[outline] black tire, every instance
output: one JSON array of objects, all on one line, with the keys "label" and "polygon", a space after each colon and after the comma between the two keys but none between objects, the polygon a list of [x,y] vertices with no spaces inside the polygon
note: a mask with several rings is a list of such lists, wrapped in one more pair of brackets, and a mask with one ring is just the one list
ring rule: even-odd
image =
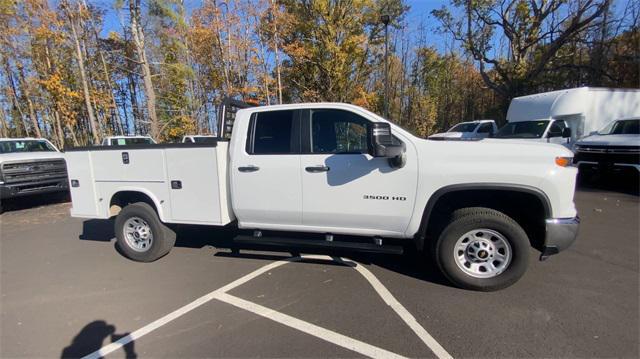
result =
[{"label": "black tire", "polygon": [[[501,212],[488,208],[474,207],[460,209],[453,213],[450,221],[440,234],[432,252],[436,262],[443,275],[455,285],[461,288],[482,291],[493,291],[505,288],[517,282],[525,273],[528,265],[530,243],[527,235],[520,225],[511,218]],[[496,232],[502,235],[507,241],[511,250],[511,260],[505,269],[500,273],[490,278],[477,278],[463,271],[457,263],[455,251],[456,244],[461,237],[469,232],[481,228]]]},{"label": "black tire", "polygon": [[[122,209],[116,218],[114,228],[116,234],[117,242],[116,243],[119,249],[126,257],[135,261],[144,262],[152,262],[168,254],[175,244],[176,236],[175,232],[161,222],[155,210],[149,204],[142,202],[137,202],[126,206]],[[150,245],[142,251],[136,250],[129,244],[125,238],[124,230],[125,224],[128,220],[135,217],[141,219],[149,225],[153,238]]]}]

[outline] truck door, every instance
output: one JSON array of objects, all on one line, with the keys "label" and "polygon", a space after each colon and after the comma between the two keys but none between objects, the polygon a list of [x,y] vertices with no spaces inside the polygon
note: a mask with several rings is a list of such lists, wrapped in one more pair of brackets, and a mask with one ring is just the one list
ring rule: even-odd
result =
[{"label": "truck door", "polygon": [[279,111],[266,111],[254,113],[249,120],[246,140],[241,140],[244,148],[235,150],[231,168],[231,182],[233,194],[233,208],[241,226],[266,229],[276,227],[300,225],[302,220],[302,188],[300,168],[300,132],[298,110],[281,110]]},{"label": "truck door", "polygon": [[392,168],[387,158],[375,158],[368,154],[367,129],[371,122],[367,119],[353,112],[335,109],[313,109],[302,112],[302,145],[301,166],[303,189],[302,207],[303,211],[303,225],[331,232],[331,228],[339,228],[343,231],[358,234],[369,234],[390,235],[390,232],[400,233],[405,231],[413,210],[417,179],[415,156],[406,156],[412,162],[402,168]]}]

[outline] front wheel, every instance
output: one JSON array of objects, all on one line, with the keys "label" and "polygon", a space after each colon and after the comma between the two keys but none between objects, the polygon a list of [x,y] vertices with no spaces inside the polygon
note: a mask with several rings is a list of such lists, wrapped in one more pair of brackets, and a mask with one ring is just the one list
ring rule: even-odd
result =
[{"label": "front wheel", "polygon": [[175,242],[176,236],[175,232],[161,222],[156,212],[149,204],[142,202],[126,205],[120,212],[116,218],[114,231],[115,230],[117,241],[117,246],[125,256],[133,260],[143,262],[151,262],[156,260],[167,254],[172,248]]},{"label": "front wheel", "polygon": [[529,247],[529,241],[527,235],[518,223],[501,212],[487,208],[474,207],[462,209],[454,212],[451,221],[441,233],[437,241],[434,252],[436,263],[444,275],[454,284],[462,288],[483,291],[494,291],[510,286],[522,277],[528,267]]}]

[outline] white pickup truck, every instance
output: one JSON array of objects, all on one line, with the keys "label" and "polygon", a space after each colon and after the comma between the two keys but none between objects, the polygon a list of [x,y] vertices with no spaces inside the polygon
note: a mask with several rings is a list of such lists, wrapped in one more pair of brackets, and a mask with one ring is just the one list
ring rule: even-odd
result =
[{"label": "white pickup truck", "polygon": [[573,153],[559,145],[487,139],[474,141],[432,141],[418,138],[377,115],[357,106],[337,103],[314,103],[243,108],[222,108],[221,139],[212,143],[137,145],[114,147],[103,146],[71,149],[66,154],[73,205],[70,213],[76,217],[108,219],[114,215],[117,244],[125,255],[136,261],[153,261],[167,254],[174,244],[176,235],[170,224],[188,224],[222,226],[237,221],[239,241],[291,247],[334,247],[377,252],[401,252],[404,245],[414,243],[418,249],[431,253],[444,275],[458,287],[488,291],[506,287],[517,281],[526,271],[532,246],[540,250],[543,259],[568,247],[576,238],[579,222],[573,200],[577,169],[571,166]]}]

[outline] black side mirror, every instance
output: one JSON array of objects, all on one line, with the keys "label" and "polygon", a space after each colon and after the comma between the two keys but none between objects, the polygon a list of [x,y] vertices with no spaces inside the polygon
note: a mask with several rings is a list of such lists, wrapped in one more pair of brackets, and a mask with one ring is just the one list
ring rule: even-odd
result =
[{"label": "black side mirror", "polygon": [[567,127],[565,127],[562,132],[562,136],[563,138],[567,138],[571,137],[571,129]]},{"label": "black side mirror", "polygon": [[403,151],[403,146],[400,144],[397,145],[393,144],[390,125],[388,123],[376,122],[368,126],[368,130],[369,154],[374,157],[396,157],[401,155]]}]

